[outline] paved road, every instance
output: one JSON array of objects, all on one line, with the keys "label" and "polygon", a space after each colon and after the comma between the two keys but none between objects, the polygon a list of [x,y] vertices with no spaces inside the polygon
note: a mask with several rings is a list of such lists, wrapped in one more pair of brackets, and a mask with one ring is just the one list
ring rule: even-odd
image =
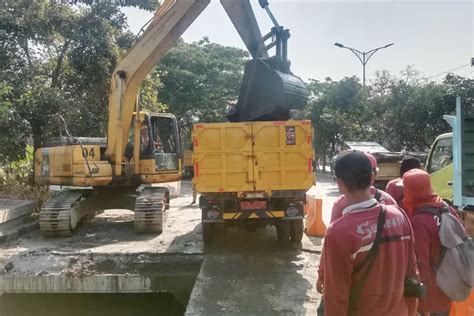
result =
[{"label": "paved road", "polygon": [[[316,315],[316,310],[320,300],[320,295],[315,291],[316,274],[322,240],[318,238],[309,238],[305,236],[302,247],[297,247],[293,249],[283,248],[274,241],[273,232],[271,228],[254,234],[244,234],[240,231],[230,231],[226,245],[222,248],[208,254],[205,259],[198,277],[186,312],[190,315],[198,314],[205,315],[237,314],[242,315],[297,314]],[[328,224],[330,219],[330,213],[333,202],[339,194],[336,185],[331,182],[319,182],[317,186],[312,188],[313,195],[323,197],[323,221]]]}]

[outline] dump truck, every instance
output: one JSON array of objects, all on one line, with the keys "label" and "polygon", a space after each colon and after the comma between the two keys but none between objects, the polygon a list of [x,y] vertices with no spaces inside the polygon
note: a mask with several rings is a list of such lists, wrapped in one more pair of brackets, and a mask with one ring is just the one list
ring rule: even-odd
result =
[{"label": "dump truck", "polygon": [[375,185],[378,188],[384,190],[386,186],[389,181],[398,178],[400,175],[400,163],[404,156],[402,152],[392,152],[387,149],[379,144],[375,142],[351,142],[347,141],[341,146],[340,151],[350,149],[354,149],[369,153],[371,153],[377,160],[378,165],[378,169]]},{"label": "dump truck", "polygon": [[432,146],[427,160],[426,171],[431,174],[431,178],[433,187],[439,196],[444,200],[458,209],[467,231],[472,236],[474,236],[474,116],[471,112],[467,114],[459,96],[456,101],[456,115],[445,115],[444,119],[449,123],[454,132],[439,135],[435,140]]},{"label": "dump truck", "polygon": [[212,123],[194,125],[192,136],[194,145],[194,173],[193,186],[201,194],[199,202],[202,213],[203,239],[205,243],[211,243],[223,237],[226,228],[235,225],[249,227],[275,225],[278,240],[284,242],[290,241],[300,242],[303,235],[303,225],[305,193],[313,184],[313,158],[311,121],[289,120],[287,121]]},{"label": "dump truck", "polygon": [[[291,72],[288,57],[288,40],[290,36],[289,30],[280,25],[269,8],[268,1],[259,0],[259,4],[268,14],[274,25],[269,33],[263,36],[257,46],[262,47],[260,56],[252,55],[252,59],[246,64],[237,103],[228,114],[228,123],[203,123],[195,124],[192,131],[194,172],[193,185],[195,190],[201,193],[199,203],[202,214],[203,242],[207,244],[223,239],[226,228],[232,225],[237,225],[252,229],[260,226],[275,225],[278,239],[282,242],[300,242],[303,235],[303,224],[305,193],[313,184],[313,159],[311,122],[307,120],[302,121],[292,120],[292,112],[303,109],[307,102],[309,93],[305,83]],[[275,56],[269,57],[268,50],[275,47]],[[258,25],[253,28],[259,33]],[[270,38],[272,43],[265,44]]]}]

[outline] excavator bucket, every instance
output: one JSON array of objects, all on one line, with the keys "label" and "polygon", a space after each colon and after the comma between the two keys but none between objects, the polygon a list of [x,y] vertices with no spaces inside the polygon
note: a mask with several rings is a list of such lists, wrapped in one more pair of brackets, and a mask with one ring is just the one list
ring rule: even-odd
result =
[{"label": "excavator bucket", "polygon": [[287,120],[290,118],[290,110],[299,110],[303,109],[307,102],[309,95],[308,89],[303,81],[299,77],[276,70],[269,59],[253,59],[247,63],[244,74],[237,105],[235,109],[229,113],[228,119],[231,121],[254,121]]}]

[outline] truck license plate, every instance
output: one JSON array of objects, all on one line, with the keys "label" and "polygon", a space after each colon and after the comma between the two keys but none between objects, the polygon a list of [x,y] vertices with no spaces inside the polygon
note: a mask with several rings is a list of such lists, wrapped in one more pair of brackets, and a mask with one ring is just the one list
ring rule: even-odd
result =
[{"label": "truck license plate", "polygon": [[252,209],[266,209],[267,207],[267,202],[265,201],[243,201],[240,203],[241,209],[245,210]]}]

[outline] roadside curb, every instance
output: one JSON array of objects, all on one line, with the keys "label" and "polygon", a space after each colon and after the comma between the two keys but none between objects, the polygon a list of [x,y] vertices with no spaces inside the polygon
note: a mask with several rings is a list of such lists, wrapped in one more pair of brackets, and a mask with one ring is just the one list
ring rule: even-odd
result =
[{"label": "roadside curb", "polygon": [[320,171],[317,171],[315,174],[316,180],[320,179],[321,180],[326,181],[330,181],[334,182],[336,181],[336,177],[331,173],[324,172]]}]

